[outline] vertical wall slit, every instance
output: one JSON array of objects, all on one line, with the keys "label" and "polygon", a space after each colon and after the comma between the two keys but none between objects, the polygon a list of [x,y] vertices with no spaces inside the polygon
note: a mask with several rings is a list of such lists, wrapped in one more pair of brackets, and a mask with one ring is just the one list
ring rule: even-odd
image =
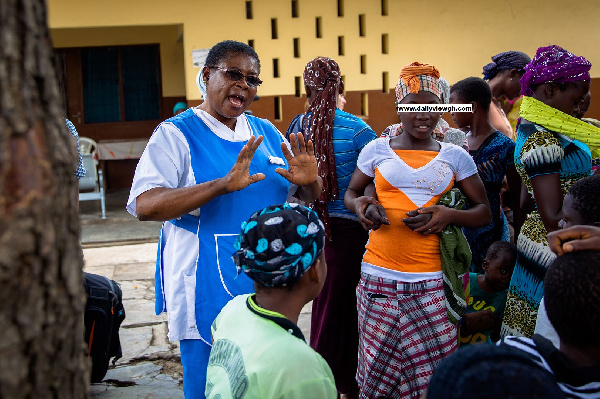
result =
[{"label": "vertical wall slit", "polygon": [[277,39],[278,37],[277,24],[277,20],[276,18],[272,18],[271,21],[271,38],[273,39]]},{"label": "vertical wall slit", "polygon": [[247,1],[245,2],[246,12],[246,19],[253,19],[252,5],[252,1]]},{"label": "vertical wall slit", "polygon": [[301,86],[302,78],[299,76],[295,76],[294,80],[295,92],[295,97],[300,97],[301,95]]},{"label": "vertical wall slit", "polygon": [[360,14],[359,17],[359,36],[363,37],[366,36],[365,16],[364,14]]},{"label": "vertical wall slit", "polygon": [[320,17],[316,17],[315,21],[316,27],[316,38],[322,38],[322,18]]},{"label": "vertical wall slit", "polygon": [[275,96],[274,99],[274,119],[276,120],[280,120],[282,119],[281,104],[281,97],[277,96]]},{"label": "vertical wall slit", "polygon": [[345,43],[344,36],[338,36],[338,55],[342,56],[345,55]]}]

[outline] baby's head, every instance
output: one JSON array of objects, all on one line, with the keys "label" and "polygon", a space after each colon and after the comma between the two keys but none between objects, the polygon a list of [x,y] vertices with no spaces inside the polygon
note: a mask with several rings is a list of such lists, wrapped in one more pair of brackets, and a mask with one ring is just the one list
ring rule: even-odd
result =
[{"label": "baby's head", "polygon": [[[235,245],[236,251],[232,257],[238,268],[238,273],[243,271],[254,281],[256,290],[283,287],[292,290],[308,271],[315,265],[321,275],[326,275],[326,266],[323,254],[323,249],[325,242],[325,233],[324,226],[314,211],[301,205],[292,203],[286,203],[281,205],[272,205],[254,213],[247,221],[242,224],[241,231]],[[317,284],[311,286],[310,296],[315,295],[308,300],[314,299],[322,287],[324,281],[319,280]]]},{"label": "baby's head", "polygon": [[482,262],[482,267],[484,271],[484,278],[487,284],[498,292],[508,289],[515,264],[517,256],[517,247],[513,243],[502,241],[497,241],[489,246],[486,256]]},{"label": "baby's head", "polygon": [[598,197],[600,190],[600,175],[594,175],[589,177],[579,180],[570,187],[567,194],[564,199],[563,204],[563,217],[559,222],[559,228],[567,228],[576,225],[591,225],[600,226],[600,201]]}]

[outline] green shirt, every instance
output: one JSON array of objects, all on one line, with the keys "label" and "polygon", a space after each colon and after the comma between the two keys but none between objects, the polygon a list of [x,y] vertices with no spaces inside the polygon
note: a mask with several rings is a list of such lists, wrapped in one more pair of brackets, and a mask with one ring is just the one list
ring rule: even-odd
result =
[{"label": "green shirt", "polygon": [[[491,309],[494,315],[494,317],[501,320],[503,317],[507,296],[507,290],[501,291],[494,293],[487,293],[481,289],[477,281],[477,273],[469,273],[469,285],[470,293],[468,301],[466,313],[471,313],[482,310]],[[467,336],[459,336],[459,340],[460,346],[484,343],[492,344],[491,336],[492,330],[477,332]]]},{"label": "green shirt", "polygon": [[211,328],[214,343],[210,355],[207,373],[206,397],[210,399],[243,398],[337,398],[337,391],[332,373],[325,360],[306,343],[300,329],[293,323],[282,315],[259,307],[254,301],[254,294],[237,296],[225,306],[215,320]]}]

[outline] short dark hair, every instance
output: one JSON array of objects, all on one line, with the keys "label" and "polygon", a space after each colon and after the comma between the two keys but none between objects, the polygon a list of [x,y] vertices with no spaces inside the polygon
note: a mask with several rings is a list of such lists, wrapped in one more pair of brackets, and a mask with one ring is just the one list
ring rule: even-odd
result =
[{"label": "short dark hair", "polygon": [[533,362],[525,353],[507,345],[497,346],[484,344],[467,346],[450,355],[442,360],[434,371],[428,389],[427,398],[448,399],[471,398],[471,399],[514,398],[545,399],[564,398],[564,395],[557,384],[553,375]]},{"label": "short dark hair", "polygon": [[593,175],[580,180],[575,183],[569,188],[568,193],[573,200],[572,205],[575,210],[579,212],[586,224],[592,224],[600,222],[600,200],[597,198],[600,193],[600,175]]},{"label": "short dark hair", "polygon": [[544,301],[548,318],[563,342],[579,347],[600,346],[600,251],[589,251],[570,252],[556,258],[547,270],[544,282]]},{"label": "short dark hair", "polygon": [[484,111],[489,111],[492,98],[492,92],[487,82],[481,78],[475,77],[470,77],[453,84],[450,90],[451,93],[455,93],[463,100],[467,102],[475,101]]},{"label": "short dark hair", "polygon": [[210,49],[205,61],[205,65],[209,67],[217,66],[222,60],[226,59],[233,54],[241,54],[249,56],[257,61],[259,69],[260,71],[260,62],[257,52],[250,46],[241,42],[230,40],[225,40],[216,44]]},{"label": "short dark hair", "polygon": [[489,260],[498,257],[500,253],[506,254],[512,258],[516,263],[517,253],[517,246],[511,242],[501,241],[496,241],[489,246],[485,257]]}]

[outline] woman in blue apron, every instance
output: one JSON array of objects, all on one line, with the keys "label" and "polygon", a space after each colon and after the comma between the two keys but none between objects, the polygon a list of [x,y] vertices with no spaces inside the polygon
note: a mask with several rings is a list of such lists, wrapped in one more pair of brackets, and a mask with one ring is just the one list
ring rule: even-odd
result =
[{"label": "woman in blue apron", "polygon": [[215,45],[208,54],[202,75],[207,91],[206,99],[199,107],[189,109],[161,123],[154,132],[137,167],[127,206],[130,213],[142,220],[164,221],[159,242],[156,277],[156,313],[167,312],[170,341],[179,341],[184,372],[184,391],[186,398],[204,398],[206,370],[211,345],[210,326],[222,307],[234,296],[253,292],[253,282],[243,274],[238,276],[231,256],[234,251],[233,244],[243,222],[255,211],[269,205],[284,202],[289,192],[308,202],[313,201],[321,193],[322,181],[318,175],[312,142],[305,143],[303,137],[290,137],[290,144],[270,122],[244,113],[255,97],[259,84],[260,61],[256,52],[247,44],[226,40]]}]

